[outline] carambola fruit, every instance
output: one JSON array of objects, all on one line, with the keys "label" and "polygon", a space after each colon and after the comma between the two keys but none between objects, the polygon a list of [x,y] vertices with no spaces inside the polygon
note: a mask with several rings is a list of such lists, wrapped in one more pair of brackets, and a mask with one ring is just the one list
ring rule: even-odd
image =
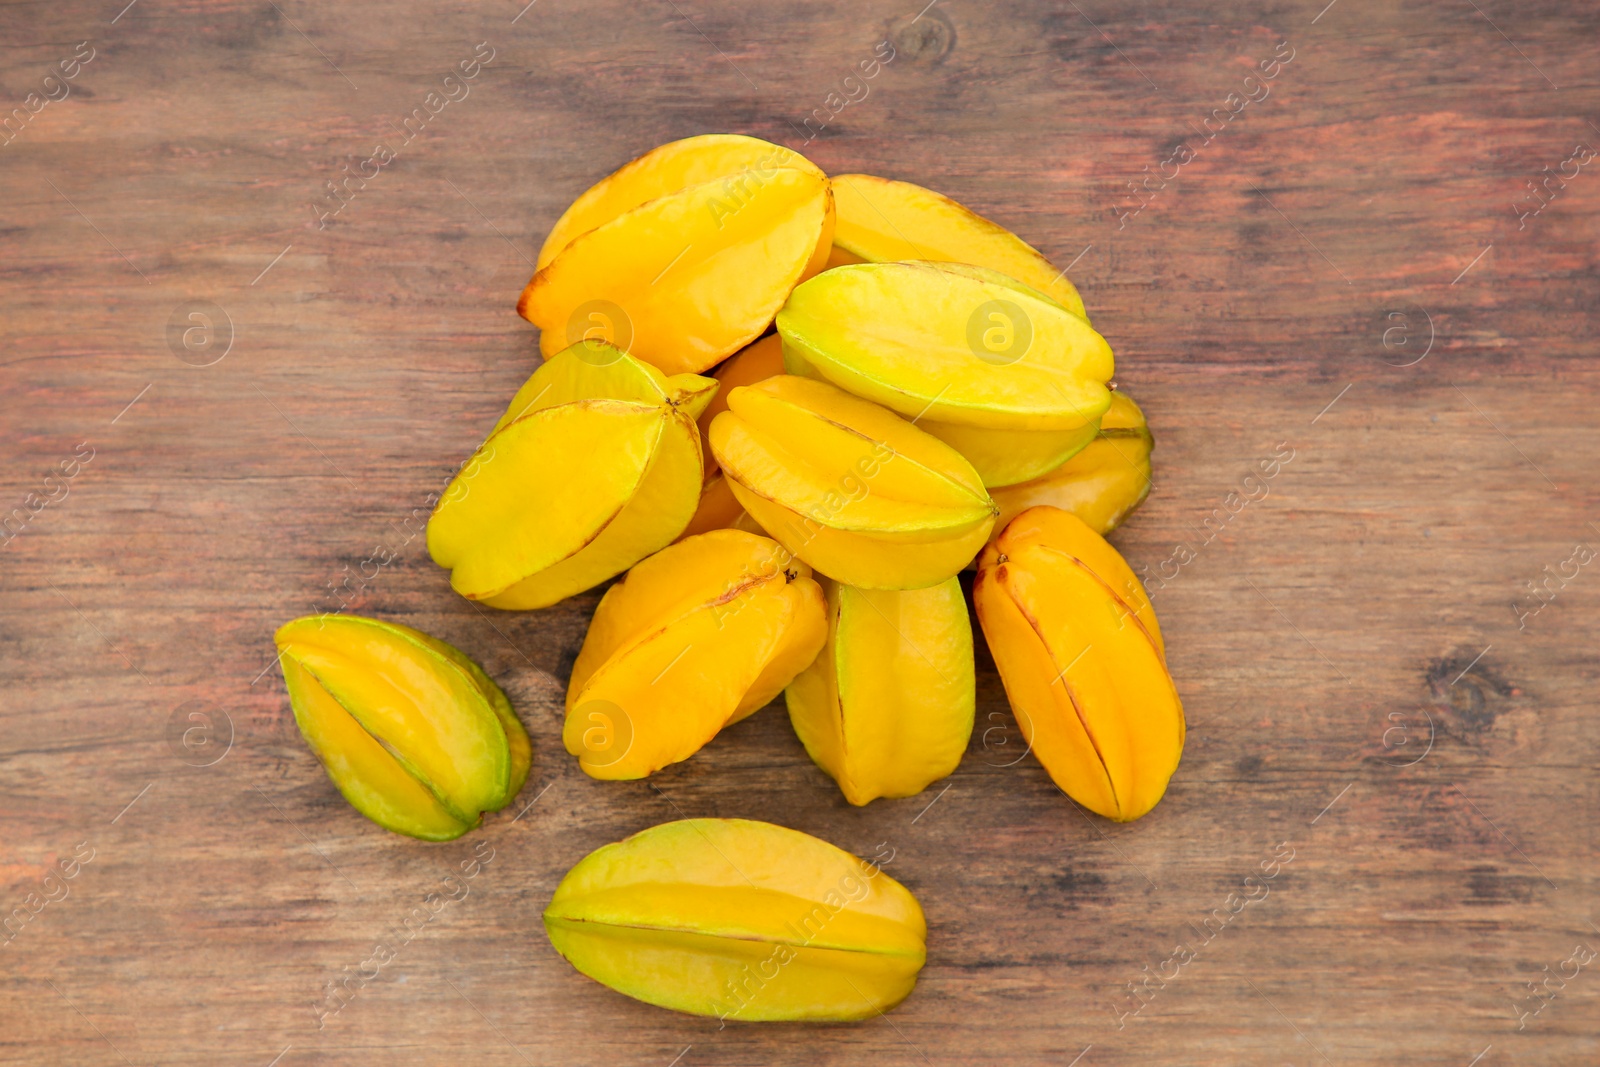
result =
[{"label": "carambola fruit", "polygon": [[749,528],[753,532],[760,532],[733,494],[728,482],[721,472],[709,445],[709,427],[715,416],[727,409],[726,397],[734,387],[751,384],[785,373],[780,338],[775,334],[770,334],[745,347],[719,365],[712,374],[720,386],[717,394],[699,417],[706,473],[706,479],[696,511],[682,537],[723,528]]},{"label": "carambola fruit", "polygon": [[1161,633],[1143,586],[1116,550],[1074,515],[1043,505],[1021,513],[981,555],[973,594],[978,617],[1025,739],[1060,789],[1084,806],[1115,821],[1131,821],[1146,813],[1161,799],[1181,757],[1185,734],[1184,712],[1166,667]]},{"label": "carambola fruit", "polygon": [[611,577],[678,537],[697,508],[703,475],[697,416],[718,388],[714,380],[693,375],[669,376],[605,343],[582,342],[544,362],[521,389],[492,432],[441,495],[427,527],[428,548],[436,563],[451,570],[451,587],[464,596],[502,609],[545,607]]},{"label": "carambola fruit", "polygon": [[845,1021],[874,1017],[908,997],[926,957],[926,921],[913,894],[878,868],[810,835],[768,823],[738,819],[693,819],[662,824],[591,852],[566,874],[544,913],[545,929],[557,951],[580,972],[622,994],[680,1012],[744,1021]]},{"label": "carambola fruit", "polygon": [[388,830],[427,840],[452,840],[479,824],[482,812],[500,810],[516,796],[527,777],[531,759],[531,742],[502,691],[472,660],[454,647],[411,628],[378,620],[344,615],[315,615],[293,620],[279,628],[275,637],[294,716],[301,732],[338,789],[357,810]]},{"label": "carambola fruit", "polygon": [[991,495],[1001,510],[995,529],[996,536],[1017,515],[1031,507],[1047,504],[1073,513],[1102,536],[1116,529],[1144,500],[1150,491],[1153,439],[1142,411],[1125,392],[1114,392],[1095,439],[1060,467],[1028,482],[992,489]]},{"label": "carambola fruit", "polygon": [[706,454],[707,481],[719,468],[709,446],[709,427],[715,416],[728,409],[727,395],[736,387],[755,384],[768,378],[783,374],[785,370],[780,337],[775,333],[763,337],[742,349],[717,366],[710,374],[720,383],[717,394],[698,418]]},{"label": "carambola fruit", "polygon": [[717,530],[681,541],[640,562],[602,597],[574,666],[567,693],[563,743],[587,774],[600,779],[638,779],[693,755],[725,726],[765,706],[815,657],[826,639],[824,597],[810,570],[771,539],[738,530]]},{"label": "carambola fruit", "polygon": [[792,725],[814,761],[834,779],[851,805],[864,805],[878,797],[909,797],[956,770],[973,729],[975,692],[972,635],[966,604],[957,578],[936,585],[909,591],[863,590],[825,580],[829,620],[828,640],[821,654],[785,690]]},{"label": "carambola fruit", "polygon": [[607,340],[670,374],[704,370],[762,334],[796,283],[821,269],[831,246],[834,216],[829,180],[813,164],[790,150],[750,137],[711,134],[665,145],[630,163],[586,192],[559,220],[540,253],[537,269],[518,302],[518,313],[541,328],[541,351],[550,356],[583,338]]},{"label": "carambola fruit", "polygon": [[678,540],[717,529],[733,528],[744,513],[742,506],[734,496],[725,476],[719,471],[710,477],[703,487],[696,511]]},{"label": "carambola fruit", "polygon": [[952,263],[865,263],[834,268],[797,287],[777,317],[788,372],[827,380],[853,394],[888,407],[961,452],[990,488],[1026,481],[1055,468],[1091,441],[1109,404],[1113,359],[1109,345],[1085,320],[1047,296],[993,270]]},{"label": "carambola fruit", "polygon": [[837,219],[829,267],[854,262],[884,262],[918,260],[964,263],[996,270],[1046,294],[1070,311],[1086,317],[1082,300],[1072,283],[1041,254],[1011,232],[946,197],[915,184],[862,174],[846,174],[832,178]]},{"label": "carambola fruit", "polygon": [[730,392],[728,410],[715,417],[710,430],[711,446],[735,496],[751,518],[799,558],[833,579],[863,588],[904,589],[934,585],[956,574],[986,540],[996,512],[974,469],[956,451],[885,408],[849,394],[825,382],[783,374]]}]

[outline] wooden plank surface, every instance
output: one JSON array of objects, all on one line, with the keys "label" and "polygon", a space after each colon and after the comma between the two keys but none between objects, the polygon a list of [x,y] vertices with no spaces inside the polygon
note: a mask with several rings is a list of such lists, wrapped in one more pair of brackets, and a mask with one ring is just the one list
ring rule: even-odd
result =
[{"label": "wooden plank surface", "polygon": [[[1600,140],[1591,4],[1465,1],[1197,4],[892,3],[357,3],[32,0],[0,7],[0,176],[0,446],[4,511],[52,498],[0,552],[0,912],[26,915],[0,950],[0,1062],[36,1064],[922,1064],[1577,1065],[1600,1061],[1600,965],[1571,962],[1597,949],[1595,647],[1600,565],[1574,562],[1600,540],[1594,355],[1600,174],[1584,166],[1533,201],[1527,189]],[[646,783],[591,782],[560,749],[560,694],[597,593],[534,614],[490,614],[454,596],[409,527],[536,362],[536,335],[511,309],[544,233],[572,197],[619,163],[675,136],[731,129],[802,147],[805,122],[886,39],[895,58],[802,150],[827,171],[867,171],[929,184],[1010,226],[1072,272],[1157,436],[1155,492],[1116,540],[1151,582],[1191,725],[1183,767],[1153,815],[1124,827],[1082,813],[1025,757],[991,663],[980,658],[978,733],[957,775],[925,796],[850,809],[771,708]],[[537,917],[562,872],[590,849],[660,821],[697,815],[769,817],[868,856],[892,848],[888,870],[918,894],[930,918],[930,960],[915,995],[889,1017],[851,1026],[727,1026],[641,1006],[577,976],[550,949]],[[295,732],[271,654],[276,624],[342,602],[459,644],[505,686],[536,740],[536,767],[520,803],[462,841],[432,847],[378,831],[342,802]],[[490,860],[408,941],[393,931],[482,844]],[[359,170],[381,143],[395,154],[324,227],[325,182]],[[326,984],[360,971],[380,943],[396,952],[339,1013],[318,1018]],[[1224,504],[1257,459],[1293,449],[1264,496],[1231,513]],[[407,140],[404,119],[445,91],[456,95]],[[440,79],[474,53],[491,57],[462,89]]]}]

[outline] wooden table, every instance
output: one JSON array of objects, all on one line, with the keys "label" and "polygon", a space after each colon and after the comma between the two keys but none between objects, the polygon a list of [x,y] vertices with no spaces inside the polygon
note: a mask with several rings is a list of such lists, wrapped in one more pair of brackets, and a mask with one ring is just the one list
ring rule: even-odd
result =
[{"label": "wooden table", "polygon": [[[306,4],[303,0],[70,2],[0,8],[6,143],[0,146],[0,395],[5,498],[28,522],[0,551],[0,911],[23,908],[0,955],[0,1062],[38,1064],[873,1064],[1566,1065],[1600,1061],[1600,952],[1594,636],[1600,602],[1596,479],[1596,264],[1600,178],[1573,148],[1600,145],[1592,5],[1479,0],[1203,5],[833,3]],[[923,796],[852,809],[805,756],[779,707],[755,715],[689,761],[638,784],[592,782],[559,746],[562,689],[597,593],[533,614],[490,613],[454,596],[414,532],[436,492],[535,365],[535,332],[512,311],[538,243],[570,199],[616,165],[665,140],[722,129],[797,146],[827,171],[869,171],[931,185],[1013,228],[1073,273],[1157,434],[1155,492],[1116,540],[1151,582],[1191,724],[1185,759],[1163,804],[1132,826],[1087,816],[1025,757],[991,662],[980,660],[978,732],[958,773]],[[882,845],[930,918],[930,960],[915,995],[888,1017],[850,1026],[729,1025],[654,1010],[581,978],[552,952],[538,916],[563,871],[597,845],[681,816],[765,816],[871,857]],[[344,804],[293,729],[270,638],[279,622],[342,602],[459,644],[508,689],[538,748],[521,801],[460,842],[430,846],[380,831]],[[318,1018],[326,984],[353,973],[480,843],[491,860],[339,1013]],[[1226,504],[1257,460],[1286,449],[1293,457],[1247,506]],[[335,216],[324,183],[374,169]],[[887,40],[895,57],[868,83],[843,81]],[[475,78],[441,81],[478,50]]]}]

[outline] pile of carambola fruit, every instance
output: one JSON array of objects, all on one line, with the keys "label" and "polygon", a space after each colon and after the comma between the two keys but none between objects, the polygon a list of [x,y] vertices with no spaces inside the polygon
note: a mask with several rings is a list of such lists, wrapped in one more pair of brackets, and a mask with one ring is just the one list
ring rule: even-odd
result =
[{"label": "pile of carambola fruit", "polygon": [[[975,561],[972,601],[1024,738],[1060,788],[1095,813],[1130,821],[1155,806],[1180,760],[1185,724],[1149,598],[1123,558],[1103,539],[1148,493],[1151,438],[1139,407],[1111,386],[1113,354],[1064,274],[1016,236],[926,188],[864,175],[829,177],[792,151],[749,137],[711,134],[661,146],[587,190],[555,224],[517,308],[541,330],[542,362],[441,497],[428,525],[428,549],[460,595],[500,609],[540,609],[620,575],[600,601],[569,681],[563,741],[595,779],[638,779],[692,756],[722,730],[784,694],[795,733],[852,805],[915,794],[954,770],[969,742],[974,716],[974,644],[959,573]],[[596,850],[568,873],[543,916],[551,942],[580,971],[631,997],[683,1011],[741,1019],[856,1019],[887,1010],[908,995],[925,958],[925,919],[914,897],[875,866],[798,831],[748,820],[681,820]],[[461,651],[417,631],[372,619],[319,615],[287,623],[276,635],[299,728],[350,803],[385,828],[428,840],[453,839],[514,798],[528,774],[532,745],[500,688]]]}]

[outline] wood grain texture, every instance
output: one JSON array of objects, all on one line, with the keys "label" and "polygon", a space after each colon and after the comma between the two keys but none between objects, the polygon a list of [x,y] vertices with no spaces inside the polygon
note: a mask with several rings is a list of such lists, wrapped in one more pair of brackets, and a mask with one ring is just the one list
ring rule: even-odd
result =
[{"label": "wood grain texture", "polygon": [[[19,107],[84,40],[95,50],[65,99],[40,106],[0,146],[0,512],[10,511],[78,450],[94,456],[0,553],[0,913],[41,901],[57,858],[93,856],[0,950],[0,1062],[24,1064],[860,1064],[1579,1065],[1600,1061],[1600,964],[1586,967],[1550,1000],[1524,999],[1581,944],[1596,949],[1599,563],[1583,567],[1536,616],[1526,585],[1600,537],[1595,349],[1600,175],[1586,167],[1525,223],[1511,206],[1580,144],[1600,145],[1592,5],[1471,0],[1113,4],[799,3],[359,3],[34,0],[0,7],[0,111]],[[1126,827],[1084,814],[1024,757],[992,665],[980,652],[978,734],[948,789],[853,810],[806,758],[780,709],[768,709],[647,783],[591,782],[559,746],[560,695],[597,592],[537,613],[492,614],[455,597],[405,523],[475,444],[536,361],[536,334],[511,311],[539,242],[569,200],[613,167],[670,138],[725,129],[801,146],[797,129],[885,38],[896,57],[803,151],[826,170],[872,172],[927,184],[1010,226],[1071,272],[1157,435],[1155,492],[1116,540],[1134,565],[1171,576],[1152,591],[1191,724],[1185,759],[1163,804]],[[584,980],[553,954],[537,917],[564,870],[593,847],[672,817],[769,817],[869,856],[883,843],[930,916],[930,960],[915,995],[889,1017],[851,1026],[728,1026],[650,1009]],[[343,803],[294,731],[271,649],[276,624],[340,600],[353,609],[422,628],[469,651],[506,689],[535,737],[535,770],[521,801],[467,840],[432,847],[381,832]],[[314,1007],[480,842],[495,853],[470,885],[320,1029]],[[1172,976],[1172,952],[1286,841],[1294,860]],[[470,89],[404,145],[403,120],[480,41],[495,52]],[[224,309],[232,347],[211,366],[168,336],[198,300]],[[310,206],[382,141],[398,152],[324,229]],[[1294,451],[1266,493],[1209,535],[1201,526],[1280,443]],[[1206,144],[1202,124],[1284,40],[1294,58]],[[1126,182],[1154,173],[1186,142],[1194,154],[1136,216]],[[212,748],[173,745],[172,722],[193,709],[210,715]]]}]

